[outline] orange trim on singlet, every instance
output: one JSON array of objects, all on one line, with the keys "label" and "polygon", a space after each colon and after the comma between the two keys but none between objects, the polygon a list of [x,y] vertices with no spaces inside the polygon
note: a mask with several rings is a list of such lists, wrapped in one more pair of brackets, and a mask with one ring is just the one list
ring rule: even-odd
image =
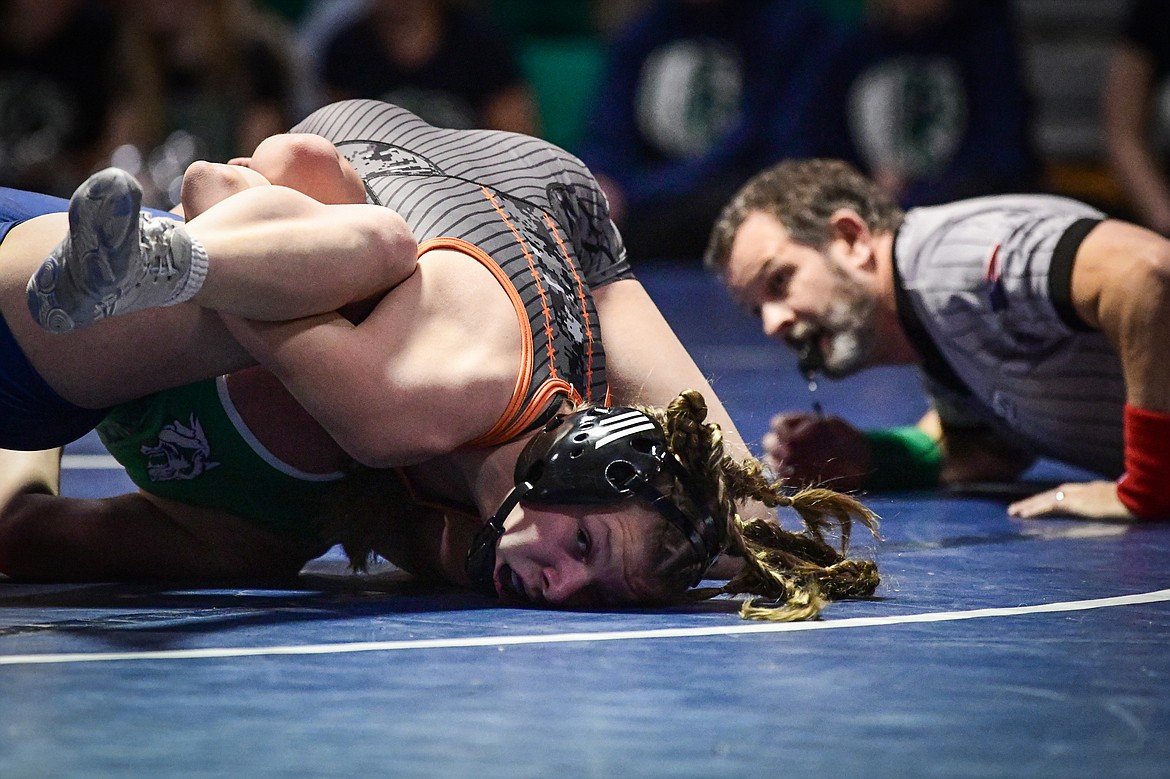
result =
[{"label": "orange trim on singlet", "polygon": [[561,379],[549,379],[542,384],[534,394],[530,403],[524,413],[508,425],[506,417],[502,417],[493,428],[483,435],[464,444],[462,448],[478,448],[494,446],[506,443],[516,438],[528,428],[546,409],[548,405],[558,394],[562,394],[576,403],[580,403],[580,395],[572,385]]},{"label": "orange trim on singlet", "polygon": [[532,423],[559,392],[580,403],[580,394],[570,383],[555,376],[555,366],[553,377],[538,388],[528,408],[524,407],[534,368],[534,355],[532,333],[526,308],[518,292],[502,269],[480,248],[464,240],[450,237],[425,240],[419,247],[418,254],[420,258],[428,251],[443,249],[456,251],[468,255],[489,270],[508,296],[516,313],[521,332],[522,359],[512,396],[504,412],[488,431],[463,445],[470,448],[498,445],[514,438]]},{"label": "orange trim on singlet", "polygon": [[586,400],[591,400],[593,365],[593,354],[594,340],[584,284],[577,271],[576,266],[563,242],[555,223],[546,212],[544,218],[557,243],[566,264],[572,272],[577,288],[577,294],[585,327],[587,341],[586,345],[587,349],[586,374],[584,385],[586,393]]},{"label": "orange trim on singlet", "polygon": [[534,279],[540,299],[548,345],[547,349],[550,371],[550,377],[554,380],[558,378],[556,371],[554,339],[551,316],[546,292],[535,263],[523,237],[506,213],[500,206],[495,194],[486,187],[482,187],[482,191],[500,217],[512,232],[524,255]]},{"label": "orange trim on singlet", "polygon": [[427,252],[441,249],[452,250],[468,255],[489,270],[508,296],[516,313],[521,332],[521,344],[522,352],[521,363],[511,398],[505,410],[489,431],[472,441],[467,445],[484,445],[498,435],[498,431],[508,427],[508,421],[520,413],[531,379],[534,363],[532,336],[526,308],[518,292],[502,269],[480,248],[462,239],[450,237],[441,237],[427,240],[419,245],[418,254],[420,258]]}]

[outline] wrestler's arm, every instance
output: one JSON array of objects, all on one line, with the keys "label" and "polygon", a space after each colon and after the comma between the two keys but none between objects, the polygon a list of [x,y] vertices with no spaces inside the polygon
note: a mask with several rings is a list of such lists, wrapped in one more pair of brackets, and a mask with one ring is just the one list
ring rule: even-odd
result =
[{"label": "wrestler's arm", "polygon": [[[1098,329],[1108,338],[1120,357],[1126,386],[1126,405],[1166,418],[1170,413],[1170,344],[1165,337],[1166,324],[1170,319],[1170,242],[1149,230],[1124,222],[1111,220],[1099,224],[1088,234],[1078,251],[1072,277],[1072,300],[1077,312],[1087,325]],[[1013,505],[1009,510],[1018,516],[1072,515],[1086,518],[1131,520],[1137,518],[1119,498],[1117,481],[1094,481],[1081,484],[1066,484]],[[1161,491],[1170,481],[1170,450],[1158,446],[1138,448],[1138,457],[1150,464],[1145,472],[1161,482]],[[1127,441],[1126,467],[1132,474],[1135,448]],[[1128,412],[1126,420],[1126,439],[1134,434]],[[1165,440],[1164,433],[1154,437]]]},{"label": "wrestler's arm", "polygon": [[[683,390],[694,389],[702,393],[708,407],[708,420],[718,424],[723,431],[727,454],[737,458],[751,456],[750,451],[715,392],[642,285],[634,279],[623,279],[594,289],[593,295],[601,326],[608,380],[613,402],[665,406]],[[726,579],[737,574],[743,562],[731,556],[723,556],[708,573],[709,578]],[[753,501],[739,506],[742,518],[775,517],[775,511],[762,503]]]},{"label": "wrestler's arm", "polygon": [[247,188],[214,205],[184,224],[185,231],[202,245],[209,259],[208,273],[193,300],[202,307],[263,320],[278,321],[330,311],[352,301],[392,287],[414,271],[418,251],[411,229],[391,210],[368,204],[325,205],[286,186],[265,186]]},{"label": "wrestler's arm", "polygon": [[388,292],[358,325],[335,313],[286,322],[258,322],[224,315],[223,319],[239,343],[276,376],[346,452],[360,463],[373,467],[405,466],[448,453],[487,432],[503,415],[514,393],[523,348],[516,312],[510,299],[488,269],[457,251],[429,251],[414,274]]},{"label": "wrestler's arm", "polygon": [[326,139],[314,135],[286,134],[265,139],[250,157],[229,165],[199,161],[188,166],[183,183],[181,211],[187,215],[186,231],[202,243],[212,262],[195,300],[200,306],[256,319],[285,320],[320,313],[380,294],[414,271],[417,248],[410,228],[394,211],[366,203],[364,185],[354,169]]},{"label": "wrestler's arm", "polygon": [[0,451],[0,573],[25,581],[103,581],[154,580],[227,581],[285,579],[296,575],[302,565],[325,549],[309,549],[272,535],[231,515],[148,497],[139,493],[92,499],[59,496],[60,449],[35,452]]},{"label": "wrestler's arm", "polygon": [[932,409],[920,419],[916,427],[938,443],[942,456],[939,482],[948,485],[976,482],[1010,482],[1016,480],[1035,460],[1035,456],[1002,437],[989,427],[965,427],[944,424],[936,410]]},{"label": "wrestler's arm", "polygon": [[741,457],[749,455],[747,446],[707,380],[639,281],[633,279],[623,279],[592,290],[600,321],[606,358],[606,370],[612,398],[615,403],[634,403],[665,406],[685,389],[695,389],[702,393],[708,404],[708,420],[720,424],[732,456]]}]

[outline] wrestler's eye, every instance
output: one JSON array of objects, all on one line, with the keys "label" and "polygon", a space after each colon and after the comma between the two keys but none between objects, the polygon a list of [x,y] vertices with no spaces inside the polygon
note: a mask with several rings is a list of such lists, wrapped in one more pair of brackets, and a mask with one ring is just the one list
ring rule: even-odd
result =
[{"label": "wrestler's eye", "polygon": [[576,540],[578,553],[581,560],[587,560],[591,549],[591,538],[585,527],[579,527]]}]

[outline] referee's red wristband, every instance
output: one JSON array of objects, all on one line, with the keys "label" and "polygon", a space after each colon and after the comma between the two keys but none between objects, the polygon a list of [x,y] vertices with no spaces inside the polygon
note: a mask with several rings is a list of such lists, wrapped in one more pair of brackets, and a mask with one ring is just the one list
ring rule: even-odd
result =
[{"label": "referee's red wristband", "polygon": [[1118,497],[1128,510],[1142,519],[1170,519],[1170,415],[1136,407],[1126,404],[1124,410],[1124,459],[1126,471],[1118,482]]}]

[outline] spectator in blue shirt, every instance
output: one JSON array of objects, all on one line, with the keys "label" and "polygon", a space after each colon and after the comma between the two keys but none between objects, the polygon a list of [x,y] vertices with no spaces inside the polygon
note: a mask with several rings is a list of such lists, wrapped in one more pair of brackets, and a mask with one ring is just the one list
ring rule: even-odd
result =
[{"label": "spectator in blue shirt", "polygon": [[732,193],[755,172],[782,156],[798,156],[808,150],[800,119],[813,94],[813,77],[839,36],[820,10],[799,0],[657,0],[615,38],[609,51],[605,72],[580,154],[601,182],[632,258],[700,259],[714,217]]}]

